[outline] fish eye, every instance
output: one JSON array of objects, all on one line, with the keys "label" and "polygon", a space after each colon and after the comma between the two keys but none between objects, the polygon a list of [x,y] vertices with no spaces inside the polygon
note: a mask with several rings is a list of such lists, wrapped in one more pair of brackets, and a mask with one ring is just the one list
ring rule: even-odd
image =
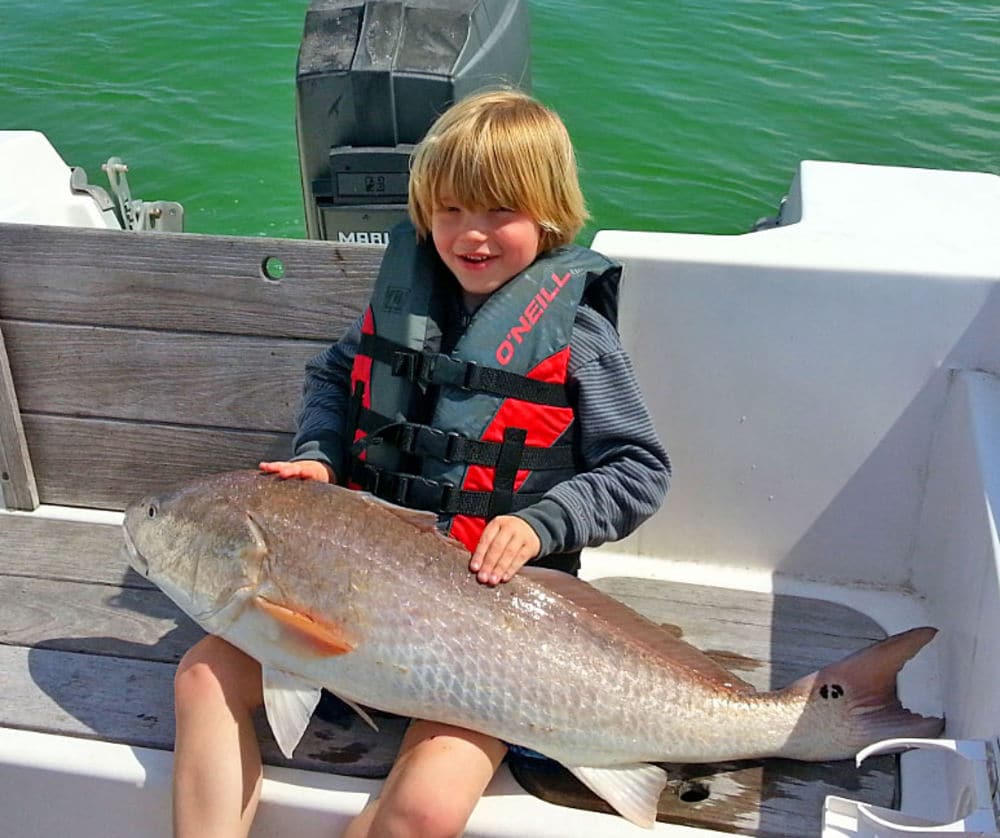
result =
[{"label": "fish eye", "polygon": [[152,519],[156,517],[158,512],[157,508],[155,504],[152,504],[147,507],[147,516]]}]

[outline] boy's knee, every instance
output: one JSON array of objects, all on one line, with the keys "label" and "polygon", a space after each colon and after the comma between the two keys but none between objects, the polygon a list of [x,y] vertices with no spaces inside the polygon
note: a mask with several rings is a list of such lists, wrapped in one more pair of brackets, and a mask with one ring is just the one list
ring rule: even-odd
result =
[{"label": "boy's knee", "polygon": [[379,815],[382,822],[380,833],[404,838],[457,838],[463,834],[470,812],[468,808],[449,799],[438,789],[436,794],[429,794],[419,797],[411,796],[401,799],[381,802]]},{"label": "boy's knee", "polygon": [[209,635],[196,644],[182,657],[174,678],[175,705],[179,708],[208,701],[221,699],[230,703],[234,701],[249,708],[255,708],[261,702],[260,666],[251,658],[222,639]]}]

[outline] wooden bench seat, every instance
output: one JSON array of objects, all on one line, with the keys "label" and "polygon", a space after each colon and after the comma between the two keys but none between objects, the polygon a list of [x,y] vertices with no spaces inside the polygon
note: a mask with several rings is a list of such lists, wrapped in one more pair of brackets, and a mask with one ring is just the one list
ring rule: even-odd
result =
[{"label": "wooden bench seat", "polygon": [[[341,334],[364,306],[381,252],[375,248],[317,242],[130,233],[0,224],[0,486],[6,511],[0,512],[0,680],[5,686],[0,725],[170,750],[173,740],[172,680],[177,661],[202,632],[161,593],[127,567],[113,514],[84,521],[54,517],[38,504],[116,511],[143,494],[209,471],[253,467],[260,459],[287,455],[306,360]],[[834,604],[614,577],[596,584],[658,621],[679,626],[687,639],[762,690],[780,686],[882,636],[876,624],[858,613]],[[817,833],[823,795],[836,792],[890,806],[895,790],[894,761],[886,756],[856,772],[850,763],[818,767],[771,761],[749,765],[674,767],[660,808],[664,819],[746,834],[799,836]],[[262,721],[260,731],[266,762],[362,776],[384,776],[392,761],[406,721],[378,714],[382,734],[376,734],[352,713],[314,721],[291,763],[281,756]],[[521,760],[513,765],[515,776],[541,797],[588,808],[604,805],[550,764]],[[283,264],[281,279],[269,278],[264,265],[275,258]]]}]

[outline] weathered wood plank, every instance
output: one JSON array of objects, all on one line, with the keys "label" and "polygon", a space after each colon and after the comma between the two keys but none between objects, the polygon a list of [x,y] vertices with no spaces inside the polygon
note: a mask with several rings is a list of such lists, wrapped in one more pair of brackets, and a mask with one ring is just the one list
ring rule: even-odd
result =
[{"label": "weathered wood plank", "polygon": [[305,362],[329,345],[325,343],[218,335],[173,333],[142,330],[0,321],[8,340],[10,367],[16,380],[21,411],[262,430],[293,431],[301,394]]},{"label": "weathered wood plank", "polygon": [[738,590],[692,584],[669,583],[634,577],[613,576],[595,580],[593,584],[611,595],[627,600],[632,607],[658,622],[670,622],[674,605],[685,617],[703,612],[710,615],[710,622],[728,625],[735,631],[744,626],[773,627],[776,613],[794,612],[797,623],[812,633],[843,639],[848,643],[873,641],[885,636],[877,622],[849,607],[830,602],[784,594]]},{"label": "weathered wood plank", "polygon": [[20,414],[19,402],[15,388],[3,331],[0,326],[0,494],[7,509],[32,510],[38,505],[38,494]]},{"label": "weathered wood plank", "polygon": [[36,516],[0,514],[0,574],[31,577],[39,579],[77,581],[128,587],[155,588],[152,584],[127,568],[121,556],[123,539],[121,527],[111,524],[58,520]]},{"label": "weathered wood plank", "polygon": [[167,748],[173,737],[172,695],[169,689],[174,671],[173,665],[144,661],[130,661],[50,650],[0,645],[0,669],[5,687],[5,700],[0,705],[0,724],[10,727],[154,747]]},{"label": "weathered wood plank", "polygon": [[4,602],[4,612],[0,618],[0,644],[43,648],[128,659],[176,663],[203,634],[202,630],[157,589],[138,587],[121,587],[79,582],[0,575],[0,602]]},{"label": "weathered wood plank", "polygon": [[[0,726],[170,750],[174,741],[173,688],[174,664],[113,658],[48,649],[0,646],[0,682],[5,685],[4,701],[0,703]],[[380,731],[376,733],[353,712],[338,716],[334,722],[314,717],[291,761],[282,756],[263,717],[258,715],[256,726],[265,763],[354,776],[384,777],[394,760],[407,720],[375,712]]]},{"label": "weathered wood plank", "polygon": [[656,622],[676,626],[683,638],[759,689],[775,689],[885,637],[885,633],[875,621],[851,608],[830,602],[794,596],[731,590],[694,585],[672,584],[628,577],[611,577],[594,581],[595,586],[623,601]]},{"label": "weathered wood plank", "polygon": [[26,435],[30,443],[42,502],[47,503],[120,510],[139,497],[210,472],[256,467],[260,460],[287,458],[290,454],[292,434],[189,427],[35,415],[23,416]]},{"label": "weathered wood plank", "polygon": [[[162,329],[305,338],[329,342],[337,338],[359,314],[365,304],[382,255],[382,248],[314,241],[179,234],[142,233],[41,226],[0,224],[0,313],[6,318]],[[285,271],[279,281],[266,280],[262,267],[268,258],[279,258]]]}]

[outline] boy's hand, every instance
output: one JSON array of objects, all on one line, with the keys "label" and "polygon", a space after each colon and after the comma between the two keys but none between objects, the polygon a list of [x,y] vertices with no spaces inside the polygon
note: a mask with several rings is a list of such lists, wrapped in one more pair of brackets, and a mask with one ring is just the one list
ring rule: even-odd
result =
[{"label": "boy's hand", "polygon": [[470,571],[476,574],[479,582],[490,585],[496,585],[510,580],[526,562],[537,556],[541,548],[540,539],[531,526],[521,518],[508,515],[502,515],[493,519],[486,525],[470,561]]},{"label": "boy's hand", "polygon": [[332,470],[324,463],[315,460],[287,461],[266,462],[259,463],[259,467],[262,472],[275,474],[284,479],[290,479],[294,478],[329,483],[335,482],[335,476]]}]

